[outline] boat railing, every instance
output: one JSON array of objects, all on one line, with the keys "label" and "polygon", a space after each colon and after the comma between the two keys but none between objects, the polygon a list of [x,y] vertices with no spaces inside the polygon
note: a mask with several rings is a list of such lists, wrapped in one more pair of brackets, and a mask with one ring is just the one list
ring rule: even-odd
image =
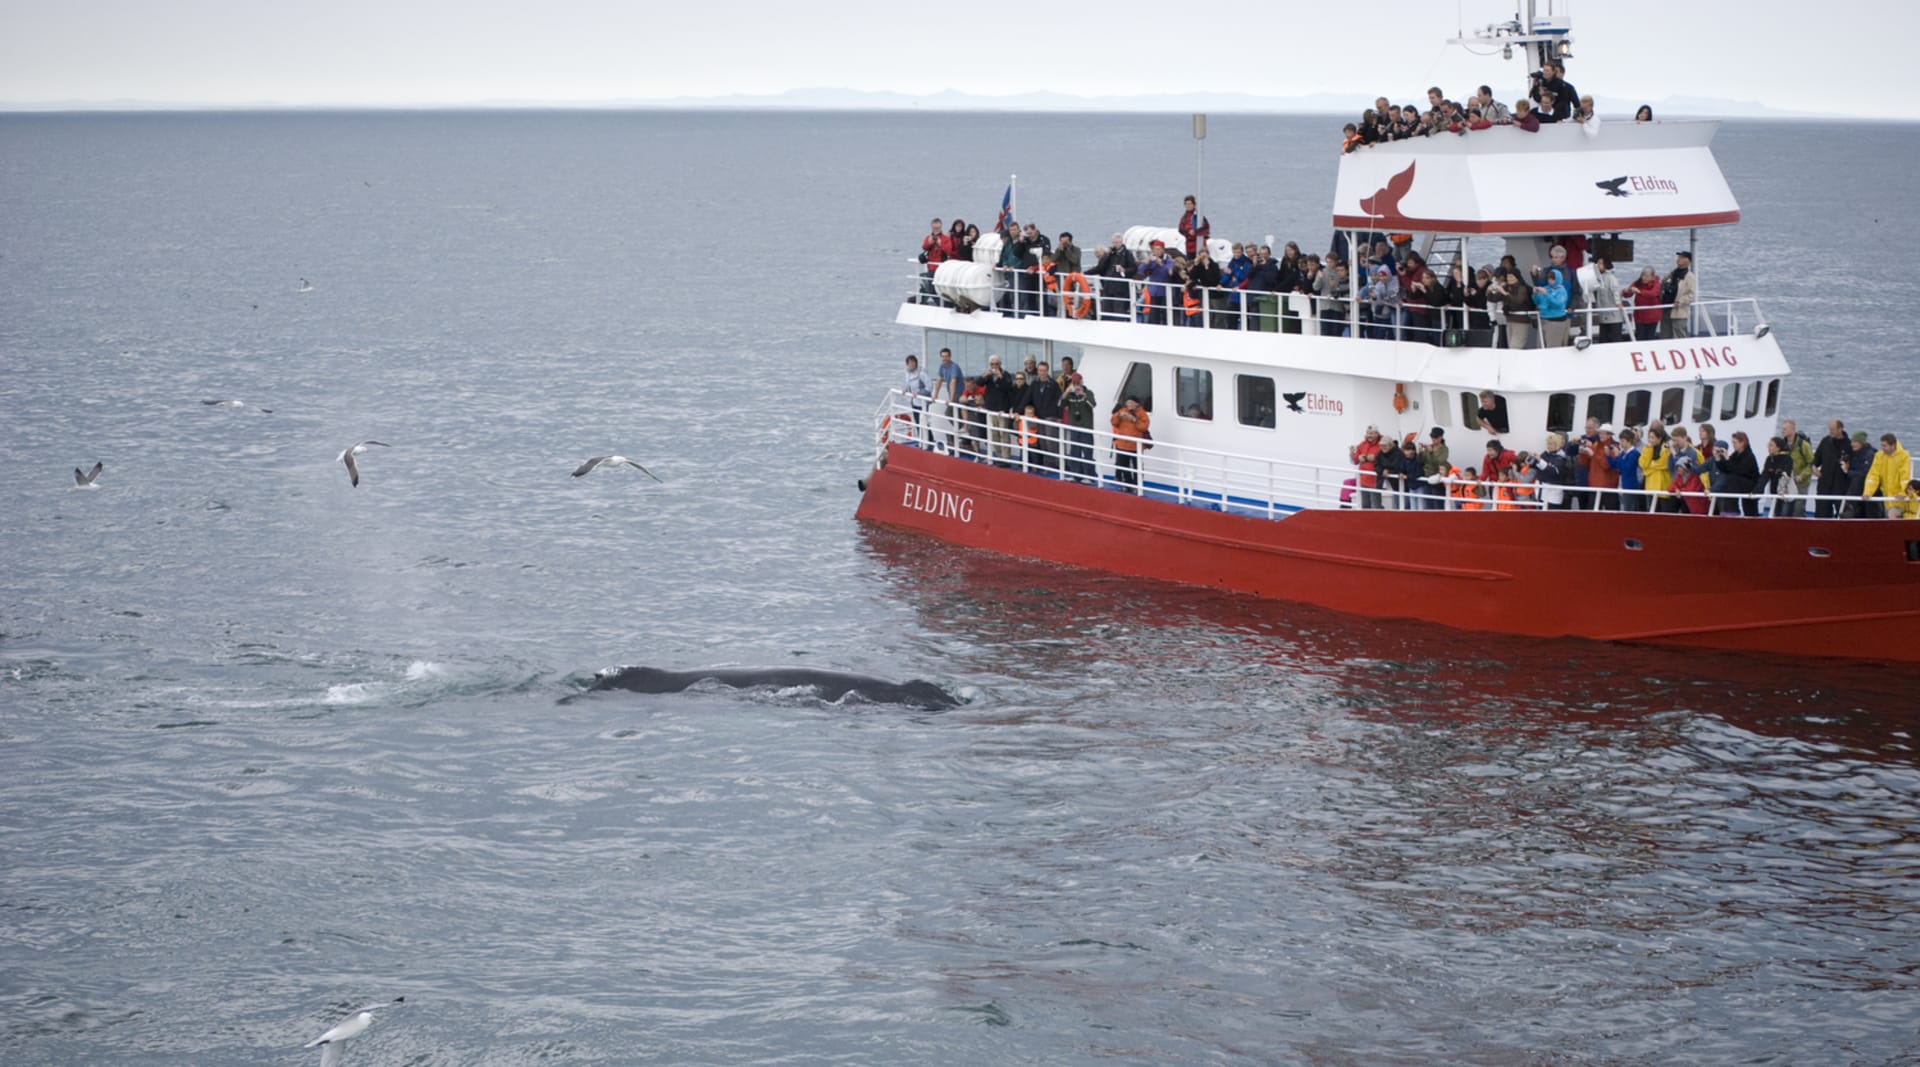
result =
[{"label": "boat railing", "polygon": [[[1510,341],[1524,333],[1524,348],[1549,348],[1536,311],[1513,317],[1528,330],[1507,331],[1508,314],[1494,303],[1483,309],[1413,304],[1401,299],[1375,302],[1360,296],[1357,323],[1348,308],[1353,297],[1207,287],[1191,297],[1179,283],[1079,275],[1056,275],[1050,280],[1036,272],[995,267],[990,288],[971,297],[938,291],[927,272],[917,276],[909,302],[1014,318],[1038,317],[1199,328],[1349,337],[1357,326],[1360,337],[1424,342],[1452,347],[1510,347]],[[1687,337],[1718,337],[1754,334],[1767,324],[1755,297],[1695,299],[1687,315]],[[1587,306],[1571,310],[1566,320],[1567,344],[1581,349],[1594,342],[1631,340],[1635,334],[1634,306],[1609,309]],[[1672,328],[1673,304],[1648,305],[1641,310],[1658,310],[1661,337],[1678,339]]]},{"label": "boat railing", "polygon": [[[1305,508],[1341,506],[1343,493],[1351,500],[1355,469],[1276,459],[1119,435],[1104,427],[1082,429],[1035,418],[990,412],[975,406],[909,397],[898,389],[890,391],[876,414],[879,448],[895,442],[1036,475],[1110,488],[1137,490],[1141,496],[1246,514],[1279,517]],[[1125,466],[1129,458],[1138,464],[1131,472]]]},{"label": "boat railing", "polygon": [[[1447,477],[1384,480],[1353,465],[1322,465],[1117,435],[1105,428],[1079,429],[1057,422],[991,412],[976,406],[915,397],[891,389],[875,412],[878,463],[889,443],[910,446],[1041,477],[1070,480],[1159,500],[1256,517],[1281,518],[1301,510],[1323,508],[1476,511],[1543,510],[1572,505],[1584,510],[1663,511],[1725,517],[1854,518],[1887,501],[1844,495],[1655,491]],[[1122,458],[1134,458],[1138,469],[1128,472]],[[1119,442],[1134,444],[1138,450],[1129,453]]]}]

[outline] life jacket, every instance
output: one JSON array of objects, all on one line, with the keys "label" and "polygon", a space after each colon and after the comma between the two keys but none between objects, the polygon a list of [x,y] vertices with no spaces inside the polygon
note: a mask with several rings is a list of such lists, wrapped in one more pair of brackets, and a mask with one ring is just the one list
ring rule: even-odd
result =
[{"label": "life jacket", "polygon": [[1022,443],[1029,448],[1037,447],[1040,439],[1037,426],[1040,421],[1037,416],[1033,417],[1020,416],[1019,431]]},{"label": "life jacket", "polygon": [[1194,291],[1190,289],[1183,289],[1183,301],[1184,315],[1190,318],[1197,316],[1201,313],[1201,303]]},{"label": "life jacket", "polygon": [[[1475,481],[1456,481],[1453,485],[1451,494],[1457,502],[1458,509],[1464,511],[1481,510],[1484,506],[1479,491],[1482,483]],[[1457,468],[1453,471],[1453,477],[1460,477]]]}]

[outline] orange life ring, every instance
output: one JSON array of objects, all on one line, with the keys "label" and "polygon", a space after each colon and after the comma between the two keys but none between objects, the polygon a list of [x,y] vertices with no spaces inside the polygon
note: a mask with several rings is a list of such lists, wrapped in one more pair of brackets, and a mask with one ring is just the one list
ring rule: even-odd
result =
[{"label": "orange life ring", "polygon": [[1091,312],[1090,286],[1085,274],[1078,272],[1067,274],[1065,281],[1066,304],[1069,314],[1076,318],[1086,318]]}]

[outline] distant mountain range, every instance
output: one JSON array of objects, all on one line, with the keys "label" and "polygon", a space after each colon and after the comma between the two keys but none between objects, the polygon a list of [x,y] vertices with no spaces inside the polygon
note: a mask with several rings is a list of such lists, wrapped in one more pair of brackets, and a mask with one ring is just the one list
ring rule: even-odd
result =
[{"label": "distant mountain range", "polygon": [[[949,90],[926,94],[829,88],[800,88],[777,93],[574,101],[499,99],[457,104],[398,103],[384,104],[288,104],[270,101],[218,104],[132,100],[23,102],[0,102],[0,111],[428,109],[783,109],[806,110],[917,110],[1059,112],[1284,113],[1354,115],[1372,104],[1372,98],[1359,94],[1322,93],[1287,97],[1269,97],[1242,93],[1206,92],[1089,97],[1055,92],[1037,92],[1009,95],[978,95]],[[1734,117],[1801,119],[1857,117],[1778,109],[1758,102],[1704,97],[1670,97],[1612,107],[1602,113],[1626,115],[1641,103],[1650,103],[1659,116]]]}]

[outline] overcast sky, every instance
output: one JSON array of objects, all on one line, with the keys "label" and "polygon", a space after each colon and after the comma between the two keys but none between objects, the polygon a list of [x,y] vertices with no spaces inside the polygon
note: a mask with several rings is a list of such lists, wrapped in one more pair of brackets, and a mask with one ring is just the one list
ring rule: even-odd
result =
[{"label": "overcast sky", "polygon": [[[706,0],[637,3],[607,0],[0,0],[0,104],[125,100],[197,104],[466,104],[508,100],[562,103],[772,92],[813,87],[994,94],[1047,90],[1095,96],[1218,90],[1281,97],[1332,91],[1411,98],[1431,82],[1456,95],[1484,80],[1516,96],[1521,64],[1472,57],[1442,42],[1459,30],[1511,17],[1518,0],[1338,0],[1334,3],[1201,3],[1094,0],[1071,4],[975,0],[963,3]],[[1574,16],[1576,50],[1568,78],[1612,112],[1635,100],[1685,96],[1749,100],[1788,110],[1907,118],[1904,89],[1920,8],[1917,0],[1561,0],[1553,6]]]}]

